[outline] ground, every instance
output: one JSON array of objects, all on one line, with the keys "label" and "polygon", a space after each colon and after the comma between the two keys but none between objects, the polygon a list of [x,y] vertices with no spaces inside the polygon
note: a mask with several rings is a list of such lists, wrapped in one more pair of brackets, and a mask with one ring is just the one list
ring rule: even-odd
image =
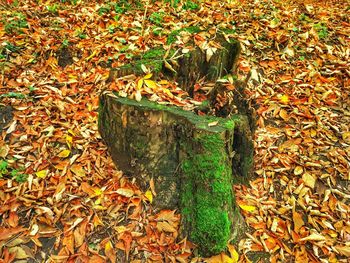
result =
[{"label": "ground", "polygon": [[[143,79],[119,80],[106,84],[110,68],[128,64],[132,58],[139,56],[152,47],[169,44],[179,49],[179,54],[186,54],[186,43],[191,38],[209,57],[216,50],[209,37],[220,31],[239,40],[242,45],[242,55],[238,65],[238,77],[243,78],[251,71],[247,92],[257,113],[258,119],[255,141],[255,177],[248,186],[235,185],[236,198],[250,230],[239,244],[229,245],[227,252],[207,260],[213,262],[247,262],[248,258],[276,262],[346,262],[350,254],[349,200],[350,196],[350,97],[350,26],[349,1],[299,1],[295,0],[229,1],[132,1],[63,1],[5,0],[0,3],[0,116],[5,116],[0,122],[0,257],[4,263],[15,260],[58,262],[104,262],[108,260],[114,262],[202,262],[193,245],[185,240],[176,240],[180,215],[173,211],[153,212],[151,203],[154,194],[151,190],[144,193],[115,167],[97,131],[98,96],[102,90],[109,89],[137,99],[144,95],[158,101],[187,107],[192,103],[172,84],[150,79],[147,67]],[[208,90],[206,83],[200,82],[194,89],[199,92]],[[210,35],[194,30],[180,30],[192,26],[205,30]],[[123,90],[122,85],[129,85],[129,90]]]}]

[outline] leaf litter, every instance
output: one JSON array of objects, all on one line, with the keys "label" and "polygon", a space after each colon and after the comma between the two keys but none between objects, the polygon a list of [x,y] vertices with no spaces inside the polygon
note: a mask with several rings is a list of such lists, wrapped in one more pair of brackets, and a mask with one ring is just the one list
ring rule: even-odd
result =
[{"label": "leaf litter", "polygon": [[[82,261],[87,262],[161,262],[249,262],[251,253],[265,252],[260,260],[275,262],[347,262],[350,252],[349,200],[350,196],[350,135],[350,46],[349,2],[345,1],[215,1],[167,3],[141,1],[131,4],[126,1],[115,2],[49,1],[42,4],[29,0],[18,2],[9,0],[0,4],[0,68],[2,73],[0,85],[1,105],[13,107],[13,118],[2,127],[0,147],[1,156],[0,169],[0,256],[4,262],[33,258],[50,262]],[[180,215],[173,211],[154,212],[150,204],[156,194],[152,188],[144,194],[115,168],[97,131],[98,94],[104,89],[117,90],[138,100],[144,95],[158,102],[186,106],[190,103],[174,83],[152,79],[146,68],[144,77],[132,76],[131,81],[122,78],[107,85],[109,67],[116,67],[126,64],[133,58],[155,46],[166,45],[169,38],[185,53],[189,51],[184,45],[192,37],[210,58],[216,48],[203,35],[182,30],[190,24],[214,33],[221,31],[240,40],[243,52],[238,65],[239,78],[252,72],[247,92],[257,105],[258,125],[255,140],[255,177],[248,186],[241,185],[235,186],[237,202],[250,230],[236,247],[228,245],[227,252],[208,259],[199,259],[195,253],[195,246],[185,239],[178,241]]]}]

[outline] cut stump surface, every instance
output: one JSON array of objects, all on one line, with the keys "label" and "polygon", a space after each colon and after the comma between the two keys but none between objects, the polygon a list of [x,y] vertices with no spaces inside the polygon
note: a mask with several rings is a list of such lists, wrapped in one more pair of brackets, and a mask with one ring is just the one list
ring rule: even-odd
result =
[{"label": "cut stump surface", "polygon": [[[180,209],[182,216],[182,235],[188,235],[190,240],[198,244],[203,255],[212,255],[225,249],[227,242],[237,234],[242,226],[239,222],[240,217],[235,204],[232,184],[236,181],[240,181],[249,174],[253,155],[248,119],[242,115],[237,115],[229,119],[205,116],[199,116],[194,113],[173,107],[168,107],[144,100],[140,102],[116,96],[105,92],[100,99],[100,111],[99,130],[107,145],[114,161],[124,173],[136,179],[138,183],[144,191],[148,190],[150,181],[154,180],[156,194],[153,205],[159,209],[165,208]],[[234,157],[242,155],[239,159]]]}]

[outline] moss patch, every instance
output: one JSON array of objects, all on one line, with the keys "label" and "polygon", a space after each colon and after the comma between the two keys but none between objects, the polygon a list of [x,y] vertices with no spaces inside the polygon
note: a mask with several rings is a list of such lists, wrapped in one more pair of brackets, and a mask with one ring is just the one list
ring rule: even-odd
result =
[{"label": "moss patch", "polygon": [[227,154],[225,148],[225,140],[218,134],[203,134],[199,133],[196,137],[194,145],[189,145],[183,144],[188,156],[181,166],[184,178],[186,178],[186,185],[182,186],[181,201],[182,214],[184,222],[191,225],[190,239],[194,242],[199,245],[200,253],[205,256],[219,253],[225,249],[230,238],[231,232],[230,212],[233,206],[232,179],[232,172],[227,159]]},{"label": "moss patch", "polygon": [[168,45],[173,43],[177,40],[177,36],[182,32],[184,31],[189,33],[192,34],[198,33],[202,31],[199,27],[195,26],[191,26],[191,27],[175,30],[171,32],[168,36],[166,44]]}]

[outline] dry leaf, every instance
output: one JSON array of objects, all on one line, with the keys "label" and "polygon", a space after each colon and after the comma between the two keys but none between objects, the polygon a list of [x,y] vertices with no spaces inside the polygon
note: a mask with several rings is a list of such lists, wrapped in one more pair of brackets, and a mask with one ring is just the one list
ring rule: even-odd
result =
[{"label": "dry leaf", "polygon": [[176,228],[174,227],[169,223],[165,221],[160,221],[162,222],[157,222],[157,227],[158,231],[163,232],[172,232],[170,233],[176,232]]},{"label": "dry leaf", "polygon": [[35,173],[37,177],[42,178],[42,179],[46,177],[49,171],[47,170],[42,170],[40,171],[39,171]]},{"label": "dry leaf", "polygon": [[145,194],[145,196],[149,201],[151,204],[153,202],[153,198],[152,191],[148,190],[147,190]]},{"label": "dry leaf", "polygon": [[301,166],[296,166],[294,170],[294,174],[297,175],[301,175],[303,172],[303,167]]},{"label": "dry leaf", "polygon": [[9,149],[10,149],[8,145],[4,144],[6,145],[0,145],[0,158],[4,158],[8,155]]},{"label": "dry leaf", "polygon": [[231,257],[233,261],[233,263],[234,263],[238,262],[239,258],[239,255],[236,250],[234,246],[230,244],[229,243],[228,248],[229,252]]},{"label": "dry leaf", "polygon": [[152,81],[154,80],[145,79],[144,82],[146,85],[148,87],[152,89],[157,89],[158,87],[156,83],[157,82]]},{"label": "dry leaf", "polygon": [[71,151],[67,149],[62,151],[58,154],[58,157],[65,158],[69,156],[71,152]]},{"label": "dry leaf", "polygon": [[296,231],[298,234],[300,229],[304,224],[303,218],[301,214],[297,212],[293,212],[293,217],[294,229],[295,233]]},{"label": "dry leaf", "polygon": [[256,207],[255,206],[247,205],[239,204],[239,207],[243,210],[248,212],[252,212],[256,210]]},{"label": "dry leaf", "polygon": [[28,256],[26,252],[22,247],[19,246],[15,246],[17,247],[13,247],[9,248],[9,252],[15,254],[15,258],[18,259],[24,259],[29,258],[29,254]]},{"label": "dry leaf", "polygon": [[312,233],[312,234],[306,237],[299,239],[299,241],[322,241],[326,240],[326,238],[320,234],[314,233]]},{"label": "dry leaf", "polygon": [[305,185],[313,189],[315,187],[315,183],[316,181],[314,177],[310,174],[308,173],[304,173],[302,177],[303,182],[304,180]]},{"label": "dry leaf", "polygon": [[118,194],[126,197],[130,197],[134,195],[134,191],[132,189],[126,188],[120,188],[115,192],[118,193]]},{"label": "dry leaf", "polygon": [[335,248],[340,254],[349,258],[350,258],[350,245],[344,246],[336,245]]},{"label": "dry leaf", "polygon": [[110,240],[107,242],[106,242],[104,250],[105,254],[109,260],[113,263],[117,262],[116,261],[116,252]]}]

